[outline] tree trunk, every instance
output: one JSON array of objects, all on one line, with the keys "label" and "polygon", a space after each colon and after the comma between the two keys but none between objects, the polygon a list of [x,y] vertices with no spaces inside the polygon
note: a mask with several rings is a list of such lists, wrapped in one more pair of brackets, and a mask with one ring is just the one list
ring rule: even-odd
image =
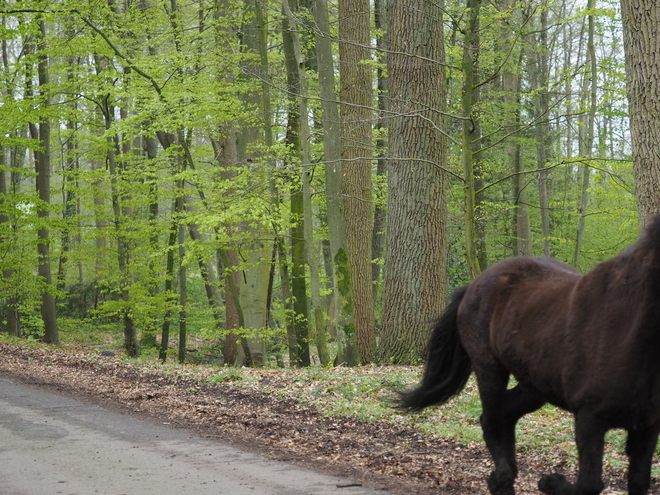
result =
[{"label": "tree trunk", "polygon": [[[178,228],[178,241],[179,245],[178,249],[179,275],[179,330],[178,359],[179,363],[184,363],[186,356],[187,332],[187,314],[186,310],[187,300],[187,270],[185,262],[185,249],[184,245],[186,235],[184,222],[180,222]],[[177,208],[179,212],[183,212],[183,207],[184,203],[182,190],[181,195],[177,200],[178,204]],[[180,185],[183,187],[183,183]]]},{"label": "tree trunk", "polygon": [[539,35],[539,44],[537,56],[537,83],[538,93],[535,99],[535,110],[537,122],[536,126],[537,164],[539,187],[539,198],[541,221],[542,243],[542,254],[547,257],[551,256],[550,247],[550,218],[547,163],[550,146],[549,101],[549,49],[547,36],[548,24],[548,8],[542,8],[540,13],[541,19],[541,27]]},{"label": "tree trunk", "polygon": [[[12,282],[12,279],[15,275],[15,271],[10,268],[2,270],[2,274],[5,284],[10,288],[5,296],[6,320],[6,332],[10,335],[17,337],[21,336],[19,321],[18,307],[19,301],[15,295],[6,296],[16,290],[15,286]],[[0,146],[0,207],[2,210],[0,213],[0,225],[8,231],[12,229],[10,223],[11,219],[6,210],[7,206],[5,202],[8,193],[7,180],[7,175],[4,169],[6,166],[6,156],[3,147]],[[9,239],[0,239],[0,243],[3,243]]]},{"label": "tree trunk", "polygon": [[74,174],[77,168],[76,150],[73,138],[76,128],[74,121],[69,120],[66,125],[71,137],[67,140],[66,147],[66,155],[64,159],[64,165],[65,171],[62,178],[63,184],[62,203],[63,201],[62,218],[63,227],[61,231],[61,245],[57,278],[57,289],[64,292],[66,285],[66,269],[68,262],[68,258],[71,247],[71,238],[70,231],[76,211],[76,202],[74,180]]},{"label": "tree trunk", "polygon": [[440,130],[444,129],[445,91],[444,51],[442,18],[443,2],[430,2],[426,0],[389,0],[388,8],[390,52],[388,58],[391,109],[394,116],[391,121],[390,136],[389,187],[382,330],[379,352],[380,361],[399,363],[416,362],[423,358],[428,338],[428,322],[439,315],[444,305],[446,273],[447,187],[446,158],[447,154],[445,138]]},{"label": "tree trunk", "polygon": [[[240,261],[237,251],[229,249],[227,253],[228,268],[224,276],[225,302],[225,326],[227,334],[223,348],[223,354],[224,364],[230,366],[237,365],[239,350],[238,343],[239,337],[236,331],[240,331],[241,327],[241,322],[240,313],[242,309],[240,303],[241,273],[239,269],[240,265]],[[232,284],[236,292],[238,297],[234,297],[234,293],[232,290]],[[219,261],[218,266],[223,266]]]},{"label": "tree trunk", "polygon": [[[244,329],[257,331],[254,337],[244,337],[250,350],[252,366],[264,366],[266,359],[266,350],[264,337],[258,332],[266,328],[266,305],[268,297],[268,275],[270,268],[271,243],[263,240],[256,240],[241,247],[247,253],[248,261],[243,269],[243,278],[241,276],[240,299],[244,317]],[[249,0],[244,3],[247,14],[244,19],[241,41],[246,52],[259,55],[261,48],[263,25],[263,14],[261,10],[261,0]],[[263,121],[258,124],[243,126],[238,134],[238,163],[258,163],[260,158],[253,147],[259,144],[265,144],[264,134],[267,124]],[[264,95],[263,86],[261,91],[250,91],[242,97],[249,106],[256,108],[264,108]],[[250,58],[242,64],[243,74],[262,77],[263,64],[253,64]],[[266,239],[256,228],[246,225],[238,225],[241,232],[248,232],[248,239]],[[240,347],[238,353],[238,362],[244,365],[249,358],[243,355]],[[257,174],[263,169],[255,168],[249,172]]]},{"label": "tree trunk", "polygon": [[374,360],[376,349],[375,316],[372,283],[371,256],[371,238],[373,230],[371,160],[372,134],[371,129],[373,116],[372,103],[372,72],[368,62],[371,58],[370,47],[370,0],[339,0],[339,51],[341,119],[340,126],[341,141],[342,177],[348,258],[350,262],[351,286],[355,327],[355,338],[360,361],[364,364]]},{"label": "tree trunk", "polygon": [[[240,289],[241,278],[240,273],[240,258],[234,247],[230,245],[226,252],[228,264],[226,268],[230,273],[220,274],[220,278],[224,277],[225,285],[225,326],[227,333],[223,347],[224,365],[235,365],[238,357],[238,349],[237,344],[240,337],[232,330],[240,330],[239,315],[240,310],[240,300],[234,298],[230,285],[230,281],[235,284],[238,296]],[[213,140],[214,152],[220,171],[220,178],[224,181],[231,181],[236,175],[234,168],[237,162],[237,146],[236,141],[237,135],[235,127],[231,124],[227,124],[219,132],[219,137]],[[223,266],[218,254],[218,266]]]},{"label": "tree trunk", "polygon": [[159,358],[163,363],[166,361],[169,342],[171,318],[172,314],[171,305],[173,301],[172,292],[174,284],[174,248],[176,244],[178,236],[178,212],[174,212],[175,219],[173,219],[170,229],[166,261],[165,280],[165,291],[167,308],[163,318],[161,330],[161,340],[159,352]]},{"label": "tree trunk", "polygon": [[[0,206],[3,210],[0,215],[0,224],[5,224],[5,228],[9,231],[13,231],[13,225],[11,225],[11,218],[6,208],[5,201],[10,191],[16,193],[17,192],[13,178],[17,175],[16,171],[21,164],[17,157],[18,153],[17,147],[15,145],[10,151],[10,157],[6,155],[4,147],[0,147],[0,166],[3,167],[0,171]],[[6,330],[8,334],[17,337],[21,337],[18,290],[17,284],[12,281],[16,274],[15,270],[12,267],[2,270],[2,276],[5,282],[11,287],[11,291],[5,294],[6,300]],[[10,63],[8,53],[8,40],[2,39],[2,55],[3,67],[7,74],[9,74]],[[5,90],[8,98],[13,98],[13,87],[9,84],[5,84]],[[9,177],[4,169],[7,165],[14,170],[8,173]],[[6,19],[4,16],[1,21],[3,30],[6,26]]]},{"label": "tree trunk", "polygon": [[[176,195],[173,206],[172,211],[167,249],[165,277],[165,285],[166,309],[163,319],[161,330],[161,340],[159,354],[159,358],[162,362],[166,362],[169,343],[171,321],[173,312],[171,307],[176,300],[176,295],[173,291],[175,275],[174,271],[175,263],[175,248],[180,237],[184,201],[183,200],[183,180],[179,179],[175,181],[176,187]],[[175,157],[176,163],[173,171],[175,175],[180,174],[185,170],[183,157],[179,155]]]},{"label": "tree trunk", "polygon": [[640,227],[645,227],[656,213],[660,212],[660,153],[657,148],[660,141],[660,127],[658,120],[660,109],[660,4],[655,0],[621,0],[626,65],[627,93],[629,105],[630,127],[632,139],[632,150]]},{"label": "tree trunk", "polygon": [[[55,299],[52,293],[52,280],[50,262],[50,234],[47,226],[49,214],[48,209],[39,207],[38,212],[40,223],[37,235],[39,240],[37,248],[39,256],[38,274],[42,279],[44,286],[42,294],[41,314],[44,325],[44,342],[59,344],[59,335],[57,325]],[[36,187],[39,199],[42,205],[50,205],[50,176],[51,172],[50,155],[50,124],[48,117],[42,116],[38,125],[30,124],[32,139],[38,140],[40,148],[34,151],[35,159]],[[44,107],[48,107],[48,100],[45,94],[49,83],[48,57],[45,52],[45,24],[44,20],[38,20],[39,30],[37,52],[37,65],[41,102]]]},{"label": "tree trunk", "polygon": [[467,23],[464,29],[465,34],[462,63],[463,75],[463,85],[461,99],[463,113],[462,128],[462,156],[464,181],[465,217],[466,259],[471,279],[480,274],[483,268],[480,263],[480,259],[477,220],[478,215],[475,183],[478,172],[478,159],[477,155],[480,137],[480,128],[479,119],[474,109],[479,99],[479,90],[477,86],[477,79],[479,55],[479,19],[481,4],[481,0],[467,0]]},{"label": "tree trunk", "polygon": [[320,363],[324,366],[330,364],[330,358],[327,343],[327,332],[324,324],[325,320],[325,316],[321,304],[320,285],[321,285],[319,273],[320,267],[319,253],[317,249],[313,233],[312,196],[310,181],[311,175],[311,168],[308,166],[304,168],[302,176],[303,202],[305,220],[304,231],[306,246],[307,262],[310,272],[310,281],[311,301],[310,316],[313,318],[314,338]]},{"label": "tree trunk", "polygon": [[305,269],[306,259],[304,228],[304,200],[302,188],[298,186],[291,196],[291,214],[296,220],[291,230],[292,248],[291,252],[292,256],[291,282],[293,302],[293,324],[295,329],[296,345],[293,354],[295,360],[291,363],[300,366],[310,366],[309,335],[309,316],[305,277],[306,273]]},{"label": "tree trunk", "polygon": [[597,94],[598,72],[594,40],[595,22],[593,12],[595,0],[589,0],[587,4],[587,10],[591,13],[587,16],[588,28],[586,69],[583,81],[582,97],[583,105],[582,124],[580,128],[580,155],[586,160],[582,165],[581,193],[578,208],[579,216],[573,262],[573,266],[578,267],[582,248],[588,204],[588,191],[590,184],[591,163],[589,163],[592,156],[595,130],[595,118],[597,107]]},{"label": "tree trunk", "polygon": [[[291,236],[291,274],[292,310],[288,327],[291,328],[293,338],[289,338],[289,352],[291,364],[295,366],[310,366],[309,339],[309,326],[310,322],[308,306],[305,267],[307,261],[305,200],[300,180],[296,177],[291,177],[290,210],[292,219]],[[283,46],[286,63],[288,96],[287,127],[285,141],[298,156],[305,149],[302,159],[303,172],[309,165],[307,112],[304,64],[293,13],[290,2],[283,0]]]},{"label": "tree trunk", "polygon": [[[157,252],[160,248],[160,244],[158,224],[159,203],[158,198],[158,171],[155,165],[155,161],[157,157],[157,139],[153,136],[145,136],[143,143],[144,150],[148,161],[147,172],[145,179],[148,183],[149,191],[149,197],[148,214],[150,234],[150,244],[153,252]],[[142,332],[140,343],[141,347],[146,348],[153,348],[157,347],[157,323],[155,315],[150,318]],[[160,266],[161,261],[154,257],[149,264],[149,268],[152,277],[157,278],[160,270]],[[151,284],[149,288],[149,295],[155,298],[160,290],[157,284]],[[183,157],[179,155],[175,159],[177,160],[177,164],[174,169],[178,171],[182,171]],[[174,224],[174,229],[178,226]]]},{"label": "tree trunk", "polygon": [[[533,256],[527,190],[527,179],[524,170],[524,164],[521,144],[518,131],[521,126],[521,104],[520,100],[521,88],[521,77],[508,69],[503,74],[504,103],[507,110],[505,121],[506,131],[511,137],[506,146],[513,176],[511,184],[512,192],[513,220],[513,230],[515,234],[512,244],[514,256]],[[522,63],[522,53],[518,62]]]},{"label": "tree trunk", "polygon": [[317,0],[314,4],[314,18],[316,25],[316,49],[319,71],[319,87],[322,109],[322,118],[325,158],[325,169],[327,216],[334,297],[331,300],[334,307],[327,312],[335,315],[337,326],[337,343],[338,349],[337,364],[355,365],[357,361],[354,330],[355,326],[351,301],[350,268],[347,249],[345,214],[343,202],[342,169],[338,105],[336,96],[327,0]]},{"label": "tree trunk", "polygon": [[[111,180],[113,216],[117,243],[118,266],[121,277],[121,295],[124,305],[122,319],[124,326],[124,348],[129,356],[135,357],[139,354],[139,350],[136,333],[129,306],[130,300],[128,288],[130,276],[128,269],[130,248],[123,219],[123,212],[120,185],[119,172],[116,160],[118,144],[114,138],[108,135],[107,139],[107,162]],[[104,113],[106,130],[109,134],[114,118],[114,106],[108,102],[109,94],[105,99]]]},{"label": "tree trunk", "polygon": [[[106,223],[103,212],[105,211],[105,193],[103,189],[103,180],[98,176],[98,171],[102,169],[104,165],[101,160],[92,160],[91,167],[95,177],[99,177],[93,180],[90,185],[93,197],[93,205],[94,217],[96,257],[94,267],[94,278],[96,283],[107,275],[107,267],[105,263],[107,252]],[[105,128],[105,121],[102,115],[102,122],[96,124],[102,128]]]}]

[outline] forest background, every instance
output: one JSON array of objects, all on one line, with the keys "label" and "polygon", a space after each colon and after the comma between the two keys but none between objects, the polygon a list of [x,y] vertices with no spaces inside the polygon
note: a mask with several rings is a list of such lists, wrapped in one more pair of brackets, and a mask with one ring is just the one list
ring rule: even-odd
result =
[{"label": "forest background", "polygon": [[0,72],[0,258],[3,331],[56,344],[63,333],[111,333],[131,357],[148,350],[184,361],[193,341],[215,349],[224,365],[418,363],[423,355],[431,320],[440,313],[449,294],[498,260],[515,255],[553,256],[585,271],[634,242],[654,206],[638,207],[640,168],[634,168],[628,109],[621,6],[614,0],[388,0],[213,0],[0,1],[2,57]]}]

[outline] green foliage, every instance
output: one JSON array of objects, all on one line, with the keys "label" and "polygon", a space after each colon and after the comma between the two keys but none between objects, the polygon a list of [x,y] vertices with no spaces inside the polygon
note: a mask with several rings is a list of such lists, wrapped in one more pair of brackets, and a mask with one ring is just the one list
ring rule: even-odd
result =
[{"label": "green foliage", "polygon": [[233,368],[224,368],[218,372],[214,374],[208,379],[208,383],[214,384],[215,383],[223,383],[240,381],[244,379],[243,375],[240,371]]},{"label": "green foliage", "polygon": [[[219,350],[227,334],[209,307],[198,265],[211,262],[215,267],[218,250],[233,250],[239,258],[239,272],[247,269],[256,244],[268,247],[275,237],[286,238],[297,220],[290,212],[290,196],[299,189],[299,156],[286,141],[289,100],[278,5],[267,8],[267,74],[259,73],[260,53],[244,45],[247,25],[254,20],[241,1],[219,4],[199,2],[179,3],[175,12],[169,2],[115,3],[69,0],[55,4],[31,0],[21,2],[22,12],[3,15],[0,33],[7,55],[0,70],[0,169],[7,187],[0,195],[0,284],[5,300],[19,304],[30,335],[40,336],[37,307],[43,291],[57,292],[36,275],[38,229],[48,227],[54,276],[65,288],[58,295],[58,310],[66,325],[78,318],[82,326],[119,325],[122,315],[130,315],[140,333],[157,334],[166,317],[175,328],[181,304],[175,294],[179,276],[165,273],[168,253],[188,270],[187,322],[192,336]],[[481,96],[473,111],[481,129],[477,191],[481,197],[477,213],[489,265],[514,254],[515,230],[512,185],[512,147],[517,146],[521,157],[534,254],[541,254],[542,244],[538,166],[545,166],[548,174],[551,254],[570,263],[575,249],[581,167],[590,166],[592,175],[580,268],[584,272],[637,239],[633,170],[629,155],[624,63],[618,5],[615,0],[601,0],[592,13],[577,5],[563,12],[547,4],[504,10],[496,3],[481,4],[478,81]],[[449,145],[447,164],[437,164],[449,173],[447,286],[450,290],[469,282],[465,248],[460,132],[464,117],[460,103],[465,1],[448,0],[445,15],[448,114],[444,123]],[[328,238],[325,181],[321,170],[325,161],[312,15],[302,7],[297,13],[309,93],[310,149],[313,226],[319,252]],[[596,138],[591,158],[577,156],[583,127],[585,59],[581,35],[587,14],[595,14],[598,64]],[[28,128],[46,119],[51,121],[52,205],[39,204],[34,190],[33,154],[40,147]],[[276,355],[285,341],[286,301],[282,300],[280,269],[273,275],[268,328],[239,330],[240,337],[263,337]],[[340,294],[351,295],[348,256],[342,251],[334,258]],[[542,120],[550,125],[546,163],[537,163],[537,126]],[[171,226],[195,227],[200,235],[193,241],[186,235],[179,260],[179,242],[168,245]],[[552,49],[545,87],[533,82],[538,56]],[[374,176],[373,205],[387,207],[387,176]],[[39,88],[35,63],[47,55],[51,82]],[[39,14],[48,26],[42,53],[29,41],[38,31]],[[539,120],[536,116],[539,95],[548,94],[549,112]],[[385,51],[365,62],[387,74]],[[540,16],[548,14],[548,47],[541,46]],[[373,131],[374,144],[388,141],[385,125]],[[265,121],[272,121],[273,144],[265,145]],[[322,274],[323,297],[332,293],[327,271]],[[264,116],[264,87],[268,92],[273,114]],[[331,36],[336,37],[340,20],[331,12]],[[520,79],[516,88],[504,84],[509,74]],[[173,207],[176,199],[186,195],[184,210]],[[345,311],[351,313],[353,301],[345,296]],[[49,210],[49,218],[38,218],[37,209]],[[344,329],[350,337],[356,331],[351,324]],[[174,291],[164,291],[168,276]],[[290,269],[291,259],[276,261]],[[222,271],[215,287],[222,292]],[[373,30],[373,37],[384,37],[382,30]],[[388,260],[374,260],[386,270]]]}]

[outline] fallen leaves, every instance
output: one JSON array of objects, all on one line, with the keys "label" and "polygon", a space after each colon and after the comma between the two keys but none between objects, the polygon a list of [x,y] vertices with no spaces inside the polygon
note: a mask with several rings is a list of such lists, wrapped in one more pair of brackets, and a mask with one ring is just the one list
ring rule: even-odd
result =
[{"label": "fallen leaves", "polygon": [[[488,494],[485,481],[491,468],[491,460],[480,441],[464,444],[450,439],[444,439],[411,427],[412,420],[391,410],[387,401],[393,387],[402,388],[416,378],[417,370],[374,367],[352,369],[338,368],[321,372],[313,370],[222,370],[198,367],[147,365],[135,366],[112,356],[21,347],[0,342],[0,372],[48,385],[69,394],[121,407],[157,418],[160,423],[195,429],[203,435],[242,444],[271,456],[347,477],[362,483],[409,495],[430,493],[457,494]],[[568,463],[565,454],[549,457],[526,445],[520,455],[521,475],[517,484],[517,494],[537,494],[536,483],[541,475],[558,469],[568,476],[574,476],[574,463]],[[471,401],[460,410],[460,421],[475,423],[478,413]],[[623,486],[623,471],[608,472],[611,495]],[[422,415],[431,424],[441,423],[439,412]],[[531,422],[525,428],[531,429],[536,427]]]}]

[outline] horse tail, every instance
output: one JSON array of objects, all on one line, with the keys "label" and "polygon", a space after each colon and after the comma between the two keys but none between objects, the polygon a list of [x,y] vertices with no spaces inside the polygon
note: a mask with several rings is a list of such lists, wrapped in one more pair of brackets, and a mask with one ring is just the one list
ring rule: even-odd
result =
[{"label": "horse tail", "polygon": [[446,403],[449,399],[461,392],[465,386],[472,369],[469,357],[461,342],[458,330],[457,321],[458,310],[467,290],[467,286],[457,290],[454,294],[452,300],[441,317],[436,322],[432,332],[427,351],[427,362],[423,377],[419,387],[408,391],[399,391],[398,407],[412,411],[419,411],[429,406]]}]

